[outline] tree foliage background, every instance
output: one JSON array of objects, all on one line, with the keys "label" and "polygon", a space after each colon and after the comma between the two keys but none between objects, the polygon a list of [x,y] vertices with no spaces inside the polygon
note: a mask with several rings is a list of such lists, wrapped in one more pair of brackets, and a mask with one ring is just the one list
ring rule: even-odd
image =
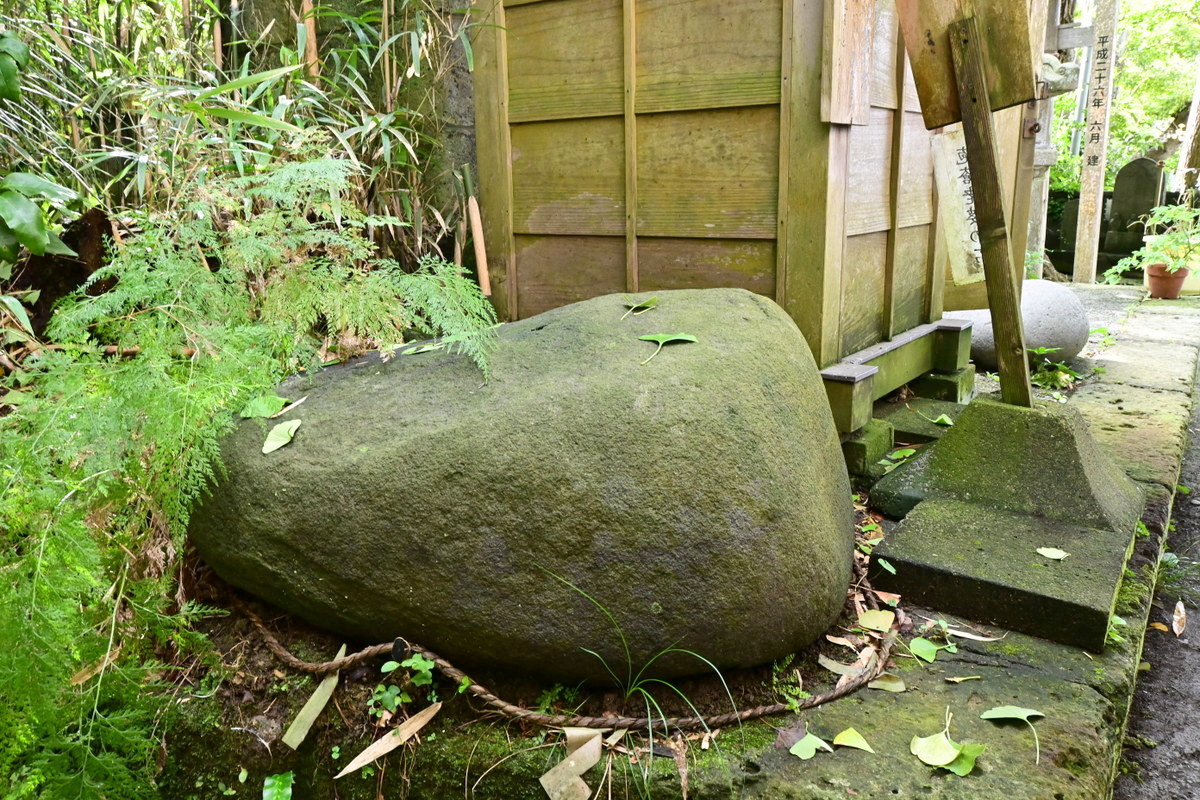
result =
[{"label": "tree foliage background", "polygon": [[[1111,110],[1105,187],[1111,188],[1116,172],[1130,160],[1145,155],[1165,162],[1168,173],[1173,172],[1178,160],[1178,146],[1195,85],[1195,76],[1200,64],[1200,6],[1196,0],[1121,0],[1118,28],[1118,53]],[[1071,134],[1082,126],[1076,122],[1077,94],[1068,94],[1056,98],[1053,137],[1059,152],[1059,161],[1051,170],[1051,189],[1078,191],[1080,178],[1080,158],[1070,152]]]}]

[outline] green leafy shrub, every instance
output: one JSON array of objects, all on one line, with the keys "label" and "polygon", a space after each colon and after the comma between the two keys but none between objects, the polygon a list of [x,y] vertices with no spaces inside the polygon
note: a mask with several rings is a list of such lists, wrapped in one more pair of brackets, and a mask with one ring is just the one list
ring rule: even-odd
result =
[{"label": "green leafy shrub", "polygon": [[219,437],[233,425],[233,413],[296,369],[311,368],[331,353],[351,354],[403,340],[406,330],[444,336],[484,369],[494,320],[487,298],[451,264],[429,257],[411,274],[375,254],[369,227],[396,221],[366,216],[347,198],[355,166],[324,154],[322,142],[306,136],[291,148],[295,158],[249,174],[193,181],[179,192],[178,214],[141,214],[141,234],[121,243],[91,281],[112,286],[94,297],[79,293],[60,305],[46,334],[51,346],[26,359],[24,372],[6,376],[0,432],[0,642],[0,794],[6,797],[137,797],[153,795],[156,716],[172,688],[162,663],[197,645],[187,623],[199,611],[183,597],[176,578],[189,511],[216,473]]}]

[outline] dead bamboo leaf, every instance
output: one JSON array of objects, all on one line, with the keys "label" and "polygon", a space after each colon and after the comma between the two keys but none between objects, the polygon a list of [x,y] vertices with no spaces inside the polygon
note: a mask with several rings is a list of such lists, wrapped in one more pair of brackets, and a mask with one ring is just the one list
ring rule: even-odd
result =
[{"label": "dead bamboo leaf", "polygon": [[442,703],[436,702],[411,717],[394,730],[381,737],[366,748],[334,777],[338,779],[361,768],[402,745],[429,722],[440,710]]},{"label": "dead bamboo leaf", "polygon": [[[336,687],[340,673],[335,671],[324,678],[305,704],[282,738],[283,743],[295,750],[300,746],[306,737],[312,725],[328,703]],[[345,655],[347,648],[343,643],[334,659],[340,659]]]},{"label": "dead bamboo leaf", "polygon": [[835,688],[840,688],[854,680],[864,673],[870,670],[874,665],[877,658],[877,649],[873,646],[868,646],[863,648],[858,657],[852,666],[852,672],[842,675],[836,683]]},{"label": "dead bamboo leaf", "polygon": [[687,752],[688,746],[685,739],[677,738],[672,742],[673,750],[673,756],[680,778],[682,800],[688,800],[689,784],[689,768],[687,758]]},{"label": "dead bamboo leaf", "polygon": [[831,643],[843,646],[851,649],[857,652],[858,650],[858,645],[846,638],[829,635],[825,635],[825,639]]},{"label": "dead bamboo leaf", "polygon": [[70,679],[70,686],[77,686],[86,682],[113,663],[119,656],[121,649],[121,644],[109,651],[98,661],[92,665],[79,671]]},{"label": "dead bamboo leaf", "polygon": [[270,416],[269,419],[275,419],[287,413],[303,403],[307,399],[307,395],[288,405],[276,413]]},{"label": "dead bamboo leaf", "polygon": [[989,642],[998,641],[1004,638],[1007,634],[999,636],[985,636],[969,632],[954,628],[947,628],[945,632],[946,636],[952,636],[982,642]]},{"label": "dead bamboo leaf", "polygon": [[1186,610],[1181,600],[1176,603],[1172,617],[1172,630],[1177,637],[1181,635],[1186,630],[1187,624],[1187,619]]},{"label": "dead bamboo leaf", "polygon": [[600,761],[603,729],[568,728],[562,729],[567,739],[567,757],[539,778],[540,783],[551,800],[588,800],[591,795],[590,787],[582,780],[581,775]]}]

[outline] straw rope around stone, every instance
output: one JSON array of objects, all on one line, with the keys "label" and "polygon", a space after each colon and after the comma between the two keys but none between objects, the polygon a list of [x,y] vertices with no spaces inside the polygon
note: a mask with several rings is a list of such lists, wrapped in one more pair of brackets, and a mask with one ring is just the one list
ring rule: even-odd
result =
[{"label": "straw rope around stone", "polygon": [[[398,642],[411,655],[419,655],[433,662],[440,673],[458,685],[467,682],[465,691],[481,700],[504,716],[549,728],[576,727],[583,728],[692,730],[713,729],[791,711],[810,709],[851,694],[864,686],[884,672],[898,633],[894,630],[886,635],[879,647],[874,665],[859,672],[849,681],[828,691],[804,699],[796,703],[773,703],[744,710],[703,717],[644,718],[609,716],[590,717],[567,714],[550,715],[504,701],[483,686],[470,681],[466,674],[436,653],[416,643],[400,638],[393,642],[377,644],[341,658],[317,663],[304,661],[288,651],[268,629],[263,621],[242,602],[235,600],[235,604],[249,619],[262,637],[269,650],[287,665],[299,671],[319,675],[329,674],[393,652]],[[862,589],[867,605],[877,609],[878,604],[861,569],[856,565],[856,580],[852,589]]]}]

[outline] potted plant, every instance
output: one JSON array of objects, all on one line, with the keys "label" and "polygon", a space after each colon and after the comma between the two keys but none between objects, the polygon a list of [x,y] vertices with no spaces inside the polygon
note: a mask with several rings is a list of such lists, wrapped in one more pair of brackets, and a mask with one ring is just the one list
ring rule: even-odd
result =
[{"label": "potted plant", "polygon": [[1141,220],[1149,234],[1145,238],[1144,246],[1105,272],[1105,281],[1116,284],[1125,271],[1135,268],[1143,268],[1151,298],[1177,299],[1192,268],[1200,265],[1200,239],[1200,208],[1186,203],[1156,207]]}]

